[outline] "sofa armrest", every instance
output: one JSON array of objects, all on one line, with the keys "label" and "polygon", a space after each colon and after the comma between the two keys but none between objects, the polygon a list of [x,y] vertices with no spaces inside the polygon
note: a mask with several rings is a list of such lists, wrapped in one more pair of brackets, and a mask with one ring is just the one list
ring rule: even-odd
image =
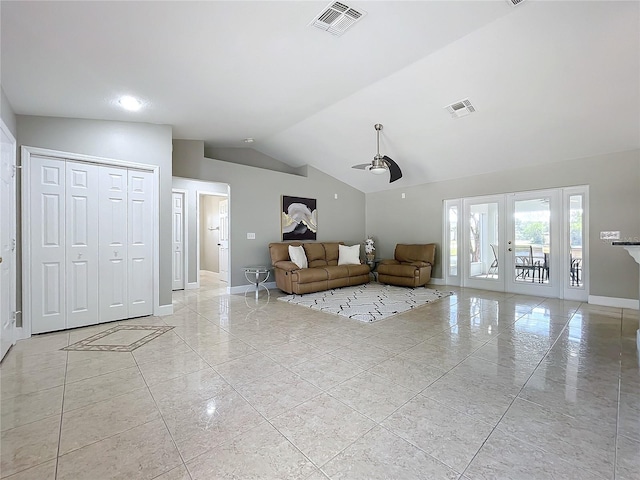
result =
[{"label": "sofa armrest", "polygon": [[414,266],[420,268],[430,266],[431,264],[427,262],[420,261],[416,261],[414,262],[403,262],[403,264]]},{"label": "sofa armrest", "polygon": [[401,263],[394,259],[384,259],[379,262],[379,265],[398,265]]},{"label": "sofa armrest", "polygon": [[300,270],[300,269],[294,262],[290,261],[279,261],[274,264],[274,267],[283,270],[287,271],[291,271]]}]

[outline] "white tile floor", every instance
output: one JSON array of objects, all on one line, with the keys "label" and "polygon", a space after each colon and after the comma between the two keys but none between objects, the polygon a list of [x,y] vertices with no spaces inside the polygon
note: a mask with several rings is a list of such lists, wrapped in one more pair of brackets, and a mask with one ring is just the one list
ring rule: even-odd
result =
[{"label": "white tile floor", "polygon": [[137,319],[122,324],[169,325],[175,328],[132,352],[66,352],[59,349],[110,328],[113,324],[33,337],[14,346],[1,365],[1,477],[15,479],[183,479],[403,479],[640,479],[640,378],[635,340],[638,312],[546,299],[453,288],[455,295],[413,311],[372,324],[352,321],[276,301],[275,291],[267,304],[264,292],[256,304],[252,296],[230,296],[212,283],[198,290],[175,292],[174,316]]}]

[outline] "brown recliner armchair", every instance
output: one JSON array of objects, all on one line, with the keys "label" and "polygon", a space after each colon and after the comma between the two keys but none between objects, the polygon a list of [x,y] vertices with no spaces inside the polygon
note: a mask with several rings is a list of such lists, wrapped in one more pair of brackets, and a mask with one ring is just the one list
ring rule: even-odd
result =
[{"label": "brown recliner armchair", "polygon": [[395,250],[394,259],[390,259],[382,260],[377,267],[378,278],[378,282],[400,286],[416,287],[425,285],[431,280],[431,272],[435,257],[435,252],[436,244],[397,244]]}]

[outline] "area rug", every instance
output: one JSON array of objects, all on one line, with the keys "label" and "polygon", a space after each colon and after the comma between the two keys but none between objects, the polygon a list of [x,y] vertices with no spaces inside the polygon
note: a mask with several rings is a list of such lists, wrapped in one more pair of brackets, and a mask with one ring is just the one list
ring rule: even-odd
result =
[{"label": "area rug", "polygon": [[452,292],[445,292],[421,287],[417,288],[399,287],[374,283],[369,283],[359,286],[339,288],[320,292],[298,295],[294,294],[277,298],[278,300],[345,317],[365,322],[375,322],[433,302],[441,298],[449,296]]}]

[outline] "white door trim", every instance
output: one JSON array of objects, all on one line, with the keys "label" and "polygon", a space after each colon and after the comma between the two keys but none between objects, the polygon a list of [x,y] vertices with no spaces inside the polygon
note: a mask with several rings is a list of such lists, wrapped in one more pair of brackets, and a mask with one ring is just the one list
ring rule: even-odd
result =
[{"label": "white door trim", "polygon": [[[213,192],[201,190],[196,190],[196,264],[196,275],[197,277],[196,288],[200,288],[200,234],[201,230],[200,219],[200,202],[201,196],[209,196],[226,197],[229,201],[229,212],[231,203],[230,198],[229,185],[227,184],[227,193]],[[228,271],[230,276],[231,242],[229,242],[229,248]],[[231,285],[230,277],[227,284],[227,285]],[[231,215],[229,215],[229,225],[231,222]],[[229,287],[227,289],[230,293]]]},{"label": "white door trim", "polygon": [[183,289],[186,290],[188,285],[188,266],[189,260],[188,238],[189,240],[188,231],[188,190],[184,189],[172,188],[172,194],[177,193],[182,195],[182,204],[183,206],[182,211],[183,219],[182,223],[183,237],[183,276],[184,280]]},{"label": "white door trim", "polygon": [[[16,155],[17,141],[7,126],[1,118],[0,120],[0,128],[7,137],[10,145],[12,158],[12,163],[14,171],[11,195],[13,199],[13,215],[10,222],[3,219],[3,228],[10,227],[13,238],[16,239],[17,229],[17,219],[16,200],[15,196],[16,192],[17,181],[16,181],[18,169],[16,165],[17,160]],[[16,321],[17,315],[16,308],[17,298],[16,294],[17,278],[17,272],[16,251],[14,247],[12,253],[12,257],[10,260],[13,272],[11,280],[13,284],[13,288],[10,286],[5,286],[2,288],[10,288],[9,297],[10,297],[9,308],[13,314],[12,322],[13,324],[11,338],[11,346],[15,344],[17,339],[21,338],[21,328],[16,327]],[[5,321],[1,317],[0,321]],[[0,256],[3,254],[0,250]],[[2,360],[2,356],[0,356],[0,361]]]},{"label": "white door trim", "polygon": [[[459,198],[444,200],[442,217],[443,233],[443,243],[442,256],[445,281],[449,284],[519,294],[537,295],[570,300],[583,301],[593,298],[601,298],[589,295],[589,185],[582,185],[571,187],[562,187]],[[468,243],[468,230],[466,222],[468,214],[468,205],[478,201],[491,202],[501,197],[503,217],[500,221],[499,244],[504,246],[497,251],[499,265],[513,264],[513,254],[508,253],[507,235],[512,234],[506,230],[509,223],[505,218],[513,213],[513,198],[518,199],[545,194],[556,196],[551,220],[553,233],[556,237],[552,247],[555,254],[556,262],[551,270],[557,274],[553,278],[555,285],[548,289],[534,284],[534,290],[521,289],[511,281],[505,281],[505,273],[510,269],[503,267],[500,273],[502,281],[490,281],[483,279],[474,280],[469,278],[469,266],[465,253]],[[583,243],[582,286],[570,286],[568,252],[570,251],[569,230],[570,207],[568,201],[570,195],[583,195]],[[450,242],[448,228],[448,209],[451,205],[459,208],[458,223],[458,238],[457,253],[458,269],[457,276],[450,274],[448,269]]]},{"label": "white door trim", "polygon": [[31,282],[31,274],[29,266],[31,265],[31,254],[30,250],[31,236],[29,216],[30,208],[30,174],[31,156],[35,155],[58,159],[135,169],[152,172],[154,185],[153,200],[153,312],[157,316],[163,312],[159,301],[159,170],[159,166],[143,164],[102,157],[27,146],[21,146],[21,154],[22,176],[21,180],[22,244],[22,309],[23,313],[22,334],[23,338],[31,337],[31,292],[29,286]]}]

